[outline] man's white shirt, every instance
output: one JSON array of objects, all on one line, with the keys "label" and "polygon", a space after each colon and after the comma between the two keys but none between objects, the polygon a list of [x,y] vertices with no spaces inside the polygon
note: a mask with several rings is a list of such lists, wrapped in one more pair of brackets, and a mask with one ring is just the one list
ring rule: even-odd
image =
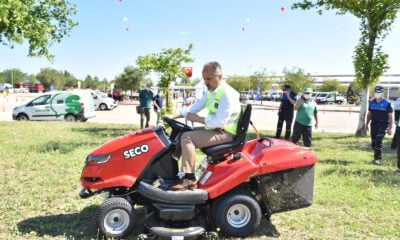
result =
[{"label": "man's white shirt", "polygon": [[[205,118],[205,125],[209,128],[213,129],[218,128],[223,128],[228,121],[234,109],[240,106],[239,93],[225,82],[222,82],[215,90],[211,92],[211,102],[214,99],[217,92],[221,87],[225,87],[225,91],[221,97],[216,115],[210,115]],[[194,113],[198,113],[206,107],[207,99],[207,94],[204,94],[202,98],[197,101],[192,105],[188,111],[182,111],[181,114],[186,118],[188,112]]]}]

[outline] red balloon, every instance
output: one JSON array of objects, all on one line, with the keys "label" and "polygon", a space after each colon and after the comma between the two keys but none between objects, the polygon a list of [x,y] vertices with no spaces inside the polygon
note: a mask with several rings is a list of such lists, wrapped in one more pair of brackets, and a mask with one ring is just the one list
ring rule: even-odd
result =
[{"label": "red balloon", "polygon": [[281,7],[281,11],[285,11],[285,8],[283,7]]}]

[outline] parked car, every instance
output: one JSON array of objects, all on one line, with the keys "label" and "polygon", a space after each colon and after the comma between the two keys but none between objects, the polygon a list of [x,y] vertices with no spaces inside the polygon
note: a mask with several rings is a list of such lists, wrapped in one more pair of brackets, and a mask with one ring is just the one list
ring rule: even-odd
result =
[{"label": "parked car", "polygon": [[243,92],[241,92],[240,95],[240,101],[250,100],[249,99],[249,97],[247,93]]},{"label": "parked car", "polygon": [[336,92],[327,92],[325,93],[321,92],[323,93],[318,93],[316,96],[316,100],[317,104],[321,104],[334,103],[341,104],[345,102],[346,101],[344,96],[339,94]]},{"label": "parked car", "polygon": [[14,88],[14,92],[17,93],[29,93],[29,89],[24,87],[19,87],[21,88]]},{"label": "parked car", "polygon": [[271,92],[269,95],[267,100],[275,101],[279,101],[280,100],[282,96],[282,92]]},{"label": "parked car", "polygon": [[94,102],[94,106],[95,110],[103,110],[101,111],[107,110],[111,110],[117,107],[117,102],[112,98],[107,97],[105,94],[105,93],[98,91],[90,90],[90,93],[92,97]]},{"label": "parked car", "polygon": [[12,85],[8,83],[0,83],[0,92],[6,91],[10,93],[14,92],[14,89]]},{"label": "parked car", "polygon": [[25,104],[14,108],[13,111],[12,116],[14,120],[54,120],[77,121],[77,120],[86,121],[90,118],[95,117],[95,114],[93,100],[89,92],[85,91],[76,92],[68,91],[52,91],[42,95]]}]

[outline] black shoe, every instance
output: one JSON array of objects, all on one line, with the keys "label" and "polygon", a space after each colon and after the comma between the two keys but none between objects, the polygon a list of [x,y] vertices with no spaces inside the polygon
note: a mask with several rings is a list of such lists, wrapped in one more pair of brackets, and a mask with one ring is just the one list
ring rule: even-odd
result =
[{"label": "black shoe", "polygon": [[379,159],[377,159],[372,162],[372,163],[376,165],[381,165],[381,160]]}]

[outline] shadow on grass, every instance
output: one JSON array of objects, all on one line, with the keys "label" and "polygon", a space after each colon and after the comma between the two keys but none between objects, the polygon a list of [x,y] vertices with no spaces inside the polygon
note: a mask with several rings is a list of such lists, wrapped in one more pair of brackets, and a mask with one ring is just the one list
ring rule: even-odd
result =
[{"label": "shadow on grass", "polygon": [[97,127],[93,127],[91,128],[72,128],[73,133],[74,132],[78,132],[86,134],[90,136],[97,137],[117,137],[122,136],[135,130],[137,129],[121,128],[107,128]]},{"label": "shadow on grass", "polygon": [[326,139],[333,140],[345,140],[353,138],[355,138],[355,136],[353,135],[341,135],[337,134],[333,135],[334,134],[329,134],[329,136],[327,136],[324,134],[313,134],[313,140],[322,140]]},{"label": "shadow on grass", "polygon": [[[94,205],[84,208],[80,213],[64,214],[34,217],[22,221],[17,224],[18,231],[23,234],[34,234],[39,237],[47,236],[54,237],[63,237],[66,239],[108,239],[102,235],[96,226],[96,212],[99,206]],[[133,233],[127,239],[136,239],[136,236],[144,232],[144,222],[145,208],[140,208],[136,210],[136,215],[137,221],[135,224]]]},{"label": "shadow on grass", "polygon": [[261,238],[270,237],[274,238],[278,238],[280,235],[280,234],[276,227],[270,220],[265,220],[267,219],[263,218],[260,225],[255,233],[248,237],[251,238],[255,238],[253,237]]},{"label": "shadow on grass", "polygon": [[54,141],[50,141],[38,146],[35,147],[37,152],[40,153],[47,153],[51,152],[58,151],[62,154],[66,154],[71,152],[82,146],[88,146],[92,147],[97,146],[100,144],[97,142],[86,142],[88,141],[82,142],[70,142]]},{"label": "shadow on grass", "polygon": [[342,165],[347,166],[353,164],[354,164],[354,162],[345,160],[328,159],[324,160],[320,160],[319,163],[322,164],[327,164]]},{"label": "shadow on grass", "polygon": [[400,183],[400,177],[396,174],[393,172],[389,170],[378,169],[358,170],[346,169],[340,168],[342,169],[330,169],[323,171],[322,175],[325,176],[336,174],[340,176],[351,176],[367,178],[376,185],[382,185],[382,184],[390,186],[395,185],[399,185]]},{"label": "shadow on grass", "polygon": [[94,218],[97,206],[93,205],[83,209],[80,213],[64,214],[45,216],[40,216],[27,219],[20,222],[17,225],[18,230],[23,234],[30,234],[35,233],[35,235],[40,237],[44,236],[57,237],[64,237],[67,239],[89,239],[98,238],[97,230],[95,226],[95,222]]}]

